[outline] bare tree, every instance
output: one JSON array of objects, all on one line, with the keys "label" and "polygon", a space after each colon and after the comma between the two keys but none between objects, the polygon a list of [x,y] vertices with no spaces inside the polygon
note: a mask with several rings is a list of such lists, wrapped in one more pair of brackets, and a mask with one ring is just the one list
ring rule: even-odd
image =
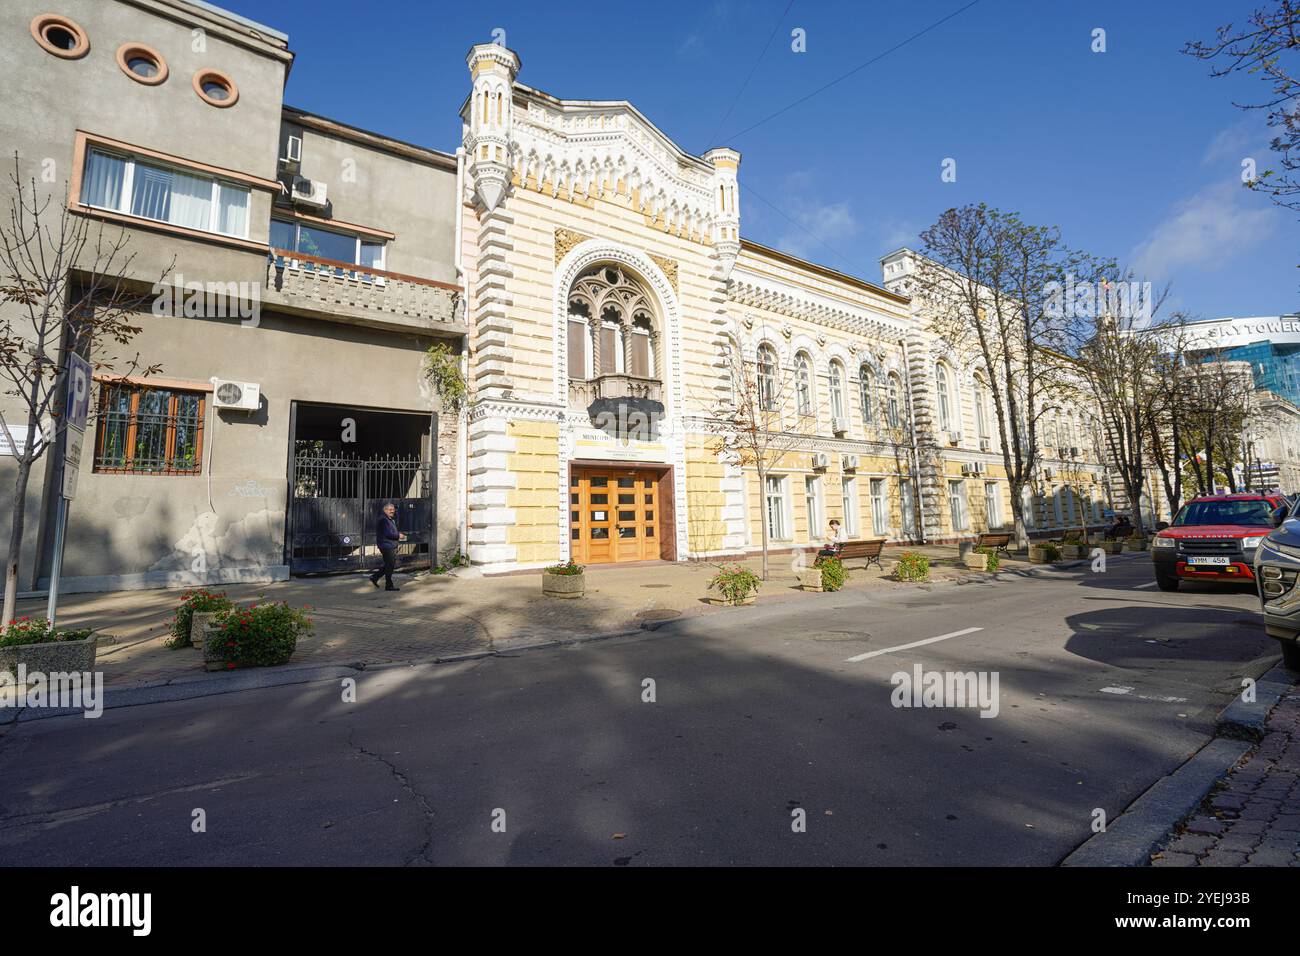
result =
[{"label": "bare tree", "polygon": [[1211,72],[1216,78],[1236,73],[1255,74],[1269,85],[1269,91],[1262,101],[1254,104],[1236,104],[1240,109],[1264,111],[1270,128],[1277,132],[1270,146],[1279,156],[1280,170],[1265,170],[1245,183],[1250,187],[1269,194],[1278,205],[1300,210],[1300,117],[1295,106],[1300,94],[1300,76],[1296,76],[1297,54],[1300,50],[1300,6],[1292,0],[1276,0],[1272,4],[1256,9],[1241,26],[1229,23],[1217,28],[1214,39],[1208,42],[1192,41],[1184,46],[1183,52],[1212,64]]},{"label": "bare tree", "polygon": [[[28,489],[32,468],[65,429],[62,402],[68,355],[74,352],[89,360],[94,368],[122,375],[153,374],[159,367],[142,368],[138,353],[126,357],[112,353],[127,349],[141,329],[130,321],[151,296],[132,280],[133,253],[127,253],[128,237],[120,229],[107,236],[103,223],[93,227],[90,220],[69,211],[66,192],[56,207],[52,195],[39,196],[35,180],[23,181],[16,153],[7,221],[0,223],[0,380],[12,418],[0,413],[0,433],[14,456],[16,468],[12,500],[13,513],[6,561],[2,623],[14,619]],[[157,277],[160,284],[170,271],[170,266]]]},{"label": "bare tree", "polygon": [[1167,287],[1154,294],[1150,283],[1140,281],[1131,270],[1123,269],[1113,261],[1079,254],[1071,262],[1072,289],[1064,288],[1061,310],[1064,347],[1077,364],[1102,415],[1110,459],[1121,478],[1135,530],[1145,528],[1142,505],[1147,471],[1151,410],[1159,395],[1156,373],[1163,343],[1156,321],[1169,292]]},{"label": "bare tree", "polygon": [[1057,229],[1027,225],[1019,216],[980,204],[951,209],[921,235],[924,259],[919,263],[917,279],[933,331],[967,361],[973,361],[986,378],[1010,489],[1016,538],[1020,547],[1027,547],[1028,535],[1023,506],[1023,489],[1030,487],[1039,461],[1038,426],[1058,377],[1053,356],[1040,347],[1055,337],[1047,298],[1050,284],[1064,272],[1064,252]]},{"label": "bare tree", "polygon": [[772,470],[780,467],[787,454],[804,442],[804,436],[785,428],[794,391],[790,376],[783,371],[775,349],[760,343],[750,351],[746,349],[744,336],[738,322],[733,329],[722,357],[723,394],[715,398],[712,413],[710,451],[742,467],[752,467],[756,472],[759,488],[762,561],[762,579],[767,580],[769,573],[769,534],[765,511],[767,477]]}]

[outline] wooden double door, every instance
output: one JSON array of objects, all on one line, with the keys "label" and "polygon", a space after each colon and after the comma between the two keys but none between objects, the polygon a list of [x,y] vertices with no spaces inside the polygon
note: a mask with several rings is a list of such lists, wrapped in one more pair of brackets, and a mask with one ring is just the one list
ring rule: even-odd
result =
[{"label": "wooden double door", "polygon": [[579,563],[588,564],[656,559],[661,556],[658,472],[644,470],[574,467],[571,474],[569,511],[572,558]]}]

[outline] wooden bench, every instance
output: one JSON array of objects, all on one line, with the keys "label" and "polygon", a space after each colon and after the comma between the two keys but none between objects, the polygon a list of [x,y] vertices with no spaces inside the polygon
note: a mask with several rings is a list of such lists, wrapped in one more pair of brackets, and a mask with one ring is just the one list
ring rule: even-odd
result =
[{"label": "wooden bench", "polygon": [[867,540],[846,541],[841,544],[837,555],[841,561],[847,561],[851,559],[865,559],[866,563],[864,568],[874,564],[883,571],[880,559],[886,539],[871,539]]},{"label": "wooden bench", "polygon": [[977,537],[975,545],[976,548],[988,547],[993,549],[995,553],[1000,552],[1009,556],[1008,548],[1013,536],[1012,533],[980,533]]}]

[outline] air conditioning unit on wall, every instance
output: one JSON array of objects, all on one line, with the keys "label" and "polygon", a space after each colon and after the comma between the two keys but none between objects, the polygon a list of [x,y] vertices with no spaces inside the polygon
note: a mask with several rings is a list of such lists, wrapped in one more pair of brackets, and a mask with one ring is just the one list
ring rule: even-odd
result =
[{"label": "air conditioning unit on wall", "polygon": [[312,180],[301,177],[294,177],[291,190],[291,199],[294,204],[320,210],[324,210],[328,203],[327,194],[327,185],[324,181]]},{"label": "air conditioning unit on wall", "polygon": [[251,383],[214,379],[213,384],[214,408],[223,409],[254,411],[258,409],[260,402],[260,386],[256,383]]},{"label": "air conditioning unit on wall", "polygon": [[859,466],[859,455],[842,455],[841,467],[843,471],[856,471]]},{"label": "air conditioning unit on wall", "polygon": [[824,453],[815,453],[812,457],[812,465],[814,469],[823,470],[829,468],[829,456]]},{"label": "air conditioning unit on wall", "polygon": [[831,429],[833,434],[838,435],[843,435],[848,431],[846,418],[838,417],[832,417],[831,422]]}]

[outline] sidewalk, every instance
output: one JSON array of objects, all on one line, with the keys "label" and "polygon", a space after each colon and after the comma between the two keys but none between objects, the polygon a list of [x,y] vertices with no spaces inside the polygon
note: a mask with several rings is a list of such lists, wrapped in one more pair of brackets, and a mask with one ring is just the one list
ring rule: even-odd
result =
[{"label": "sidewalk", "polygon": [[1181,823],[1163,852],[1152,855],[1151,865],[1165,867],[1212,866],[1300,866],[1300,682],[1295,683],[1270,714],[1262,742],[1208,793],[1200,808]]},{"label": "sidewalk", "polygon": [[[364,574],[292,579],[288,582],[216,587],[238,603],[271,600],[311,606],[316,633],[300,643],[291,664],[368,664],[433,660],[470,654],[498,652],[525,645],[625,632],[671,619],[731,610],[708,604],[707,583],[717,569],[713,563],[650,563],[588,567],[585,599],[567,600],[542,597],[538,572],[489,576],[463,571],[453,575],[399,575],[399,594],[373,589]],[[155,685],[204,674],[200,651],[190,648],[173,650],[164,646],[180,590],[142,590],[65,596],[60,602],[59,625],[96,627],[102,636],[97,659],[107,685],[121,687]],[[956,547],[886,548],[879,569],[862,570],[860,562],[852,561],[846,590],[917,587],[885,577],[893,562],[905,549],[922,552],[931,558],[933,583],[985,578],[958,566]],[[824,599],[824,595],[799,591],[790,554],[770,557],[770,576],[758,592],[757,603]],[[44,600],[20,601],[18,615],[44,615]],[[1027,570],[1027,562],[1003,558],[1002,570]],[[762,560],[754,558],[739,563],[759,573]]]}]

